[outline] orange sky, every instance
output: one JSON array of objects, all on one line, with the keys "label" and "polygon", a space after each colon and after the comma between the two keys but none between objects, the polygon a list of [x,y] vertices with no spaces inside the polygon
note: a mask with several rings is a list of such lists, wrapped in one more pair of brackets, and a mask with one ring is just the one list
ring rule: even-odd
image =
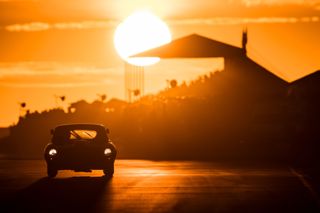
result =
[{"label": "orange sky", "polygon": [[[282,1],[264,0],[245,0],[221,1],[201,0],[197,1],[177,0],[173,1],[165,0],[160,1],[140,0],[70,0],[66,1],[58,0],[37,1],[33,0],[0,0],[0,94],[2,101],[0,115],[0,126],[6,126],[16,122],[19,111],[18,102],[25,101],[29,110],[43,110],[56,106],[54,95],[67,95],[67,102],[83,99],[91,101],[97,98],[97,94],[106,93],[109,98],[113,97],[124,98],[123,79],[123,63],[117,55],[113,46],[113,35],[115,28],[120,21],[137,9],[149,9],[161,17],[168,23],[174,38],[192,33],[196,33],[238,46],[240,46],[241,32],[244,26],[249,27],[249,34],[248,55],[255,60],[270,70],[288,81],[292,81],[298,78],[320,69],[320,56],[316,52],[320,47],[319,37],[320,33],[320,1],[314,0],[286,0]],[[176,79],[180,82],[196,78],[200,74],[204,74],[222,65],[221,61],[214,59],[203,59],[199,60],[165,60],[154,66],[146,68],[146,93],[154,93],[166,87],[166,79]]]}]

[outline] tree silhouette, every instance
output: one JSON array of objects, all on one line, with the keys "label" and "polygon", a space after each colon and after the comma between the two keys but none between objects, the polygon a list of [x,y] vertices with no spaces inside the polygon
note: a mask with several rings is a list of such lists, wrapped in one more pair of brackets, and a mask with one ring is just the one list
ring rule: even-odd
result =
[{"label": "tree silhouette", "polygon": [[27,111],[25,109],[27,105],[26,102],[19,102],[20,110],[20,116],[23,116],[25,111]]},{"label": "tree silhouette", "polygon": [[97,96],[99,96],[101,101],[103,102],[107,99],[107,95],[105,94],[97,94]]},{"label": "tree silhouette", "polygon": [[137,89],[133,90],[134,97],[135,96],[139,96],[140,94],[140,90],[138,89]]},{"label": "tree silhouette", "polygon": [[60,99],[62,102],[65,101],[66,97],[64,96],[60,96]]},{"label": "tree silhouette", "polygon": [[66,96],[62,95],[54,95],[56,106],[57,107],[62,107],[61,104],[63,104],[66,99]]},{"label": "tree silhouette", "polygon": [[177,87],[177,83],[178,85],[177,80],[174,79],[170,81],[170,87],[173,88]]}]

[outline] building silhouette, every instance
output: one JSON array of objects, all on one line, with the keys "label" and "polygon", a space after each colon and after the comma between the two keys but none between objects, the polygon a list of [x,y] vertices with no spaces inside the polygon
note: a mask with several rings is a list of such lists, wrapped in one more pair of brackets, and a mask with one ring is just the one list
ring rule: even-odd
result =
[{"label": "building silhouette", "polygon": [[263,99],[277,99],[282,98],[287,94],[288,83],[251,59],[247,55],[248,32],[246,28],[242,34],[242,47],[238,47],[205,37],[197,34],[193,34],[174,40],[170,43],[148,51],[136,55],[134,56],[169,58],[197,58],[220,57],[224,59],[224,69],[222,74],[226,85],[224,86],[231,88],[228,90],[223,90],[224,94],[231,89],[233,94],[236,90],[241,98],[253,97]]}]

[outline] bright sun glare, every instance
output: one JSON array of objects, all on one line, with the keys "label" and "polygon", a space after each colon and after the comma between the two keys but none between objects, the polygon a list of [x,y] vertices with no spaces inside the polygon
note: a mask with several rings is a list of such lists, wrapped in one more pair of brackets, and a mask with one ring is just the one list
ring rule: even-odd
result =
[{"label": "bright sun glare", "polygon": [[129,63],[138,66],[144,66],[151,65],[156,63],[161,59],[152,57],[144,58],[129,58],[129,56],[157,47],[170,42],[171,40],[171,34],[169,29],[165,22],[164,22],[158,17],[148,11],[137,11],[131,15],[126,18],[123,22],[119,24],[115,32],[114,39],[114,43],[116,50],[120,57]]}]

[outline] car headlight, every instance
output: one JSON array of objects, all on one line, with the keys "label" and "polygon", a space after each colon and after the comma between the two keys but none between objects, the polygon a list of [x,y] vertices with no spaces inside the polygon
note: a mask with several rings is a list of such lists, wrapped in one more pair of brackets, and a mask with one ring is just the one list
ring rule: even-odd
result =
[{"label": "car headlight", "polygon": [[112,151],[110,148],[107,148],[104,150],[104,154],[107,155],[111,155]]},{"label": "car headlight", "polygon": [[49,150],[48,154],[51,156],[55,156],[57,154],[57,150],[53,148]]}]

